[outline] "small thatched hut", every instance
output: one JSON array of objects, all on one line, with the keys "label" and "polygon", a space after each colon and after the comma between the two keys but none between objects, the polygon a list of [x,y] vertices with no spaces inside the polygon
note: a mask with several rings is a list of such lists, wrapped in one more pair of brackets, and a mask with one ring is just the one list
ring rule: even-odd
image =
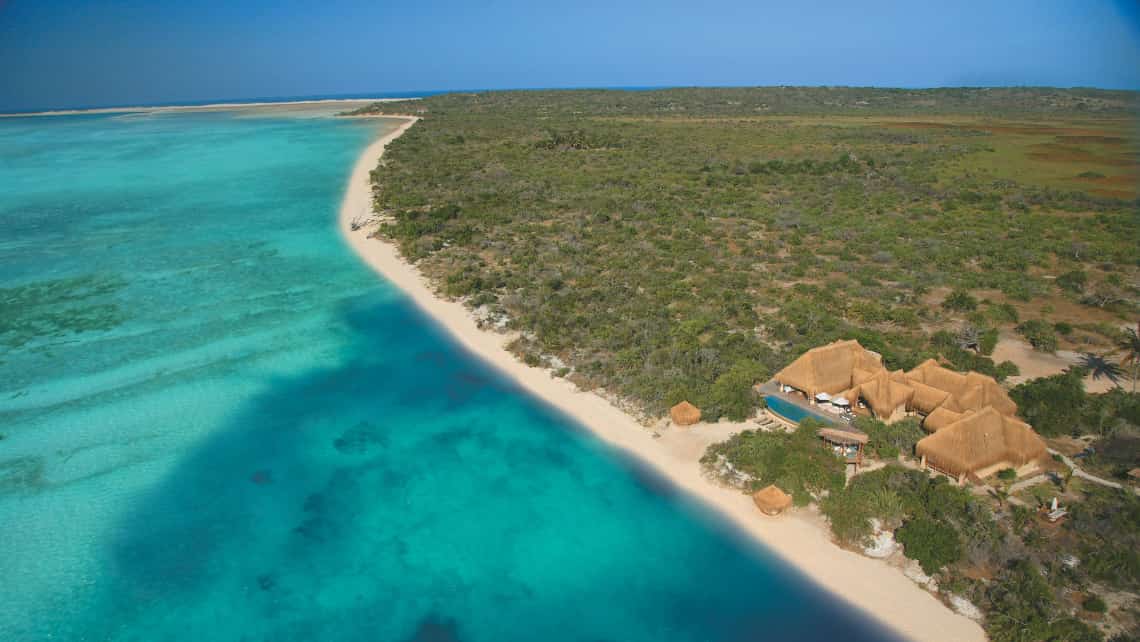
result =
[{"label": "small thatched hut", "polygon": [[686,426],[694,424],[700,421],[701,415],[701,410],[687,401],[682,401],[670,408],[670,416],[674,424],[680,426]]},{"label": "small thatched hut", "polygon": [[769,485],[753,494],[753,498],[754,502],[761,512],[767,515],[772,516],[778,515],[792,505],[792,497],[774,485]]}]

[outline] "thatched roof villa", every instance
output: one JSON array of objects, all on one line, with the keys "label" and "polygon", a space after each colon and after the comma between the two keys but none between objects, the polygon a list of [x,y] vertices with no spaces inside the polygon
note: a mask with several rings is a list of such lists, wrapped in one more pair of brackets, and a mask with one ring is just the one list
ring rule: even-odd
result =
[{"label": "thatched roof villa", "polygon": [[880,355],[863,347],[856,340],[845,340],[810,349],[772,378],[784,389],[799,391],[809,400],[829,397],[857,401],[852,411],[890,423],[908,416],[922,416],[924,429],[932,434],[919,442],[919,455],[934,468],[960,478],[966,475],[986,476],[1006,467],[1022,470],[1043,456],[1046,445],[1029,426],[1016,418],[1017,405],[995,379],[977,372],[959,373],[945,368],[931,358],[908,372],[886,370]]},{"label": "thatched roof villa", "polygon": [[960,419],[937,429],[930,435],[920,440],[916,446],[916,454],[922,458],[923,463],[961,480],[968,475],[984,478],[1006,468],[1027,472],[1046,455],[1046,445],[1029,425],[1015,418],[1003,415],[990,405],[978,412],[967,411]]}]

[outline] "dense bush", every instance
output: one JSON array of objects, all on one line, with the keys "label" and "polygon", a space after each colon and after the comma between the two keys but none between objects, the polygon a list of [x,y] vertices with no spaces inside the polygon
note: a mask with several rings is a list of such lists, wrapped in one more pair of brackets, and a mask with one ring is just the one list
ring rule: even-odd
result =
[{"label": "dense bush", "polygon": [[[988,520],[986,511],[968,491],[946,483],[945,478],[932,478],[924,472],[905,469],[895,463],[879,470],[860,474],[842,491],[831,493],[821,504],[821,509],[831,525],[833,535],[843,544],[854,546],[864,545],[871,532],[870,519],[877,519],[889,527],[916,520],[933,521],[959,541],[963,537],[959,534],[967,529],[977,534],[979,527],[986,530],[988,521],[979,524],[978,519]],[[917,544],[914,553],[934,560],[951,549],[952,545],[938,540],[936,554],[929,554]],[[925,525],[911,527],[912,535],[923,529]]]},{"label": "dense bush", "polygon": [[1079,552],[1083,565],[1093,579],[1115,588],[1136,592],[1140,587],[1140,499],[1133,494],[1098,487],[1090,490],[1084,501],[1073,505],[1070,510],[1070,528],[1085,537],[1085,544]]},{"label": "dense bush", "polygon": [[924,572],[934,574],[947,565],[959,560],[962,555],[962,544],[959,536],[955,529],[947,524],[925,517],[919,517],[906,522],[895,532],[895,538],[904,548],[906,556],[919,562]]},{"label": "dense bush", "polygon": [[[1003,131],[957,126],[916,128],[882,119],[851,121],[843,101],[859,96],[858,114],[975,112],[976,105],[1005,105],[987,116],[996,120],[1027,108],[1052,119],[1075,99],[1069,94],[995,96],[988,92],[882,92],[878,90],[753,88],[749,89],[678,89],[644,92],[571,91],[499,92],[431,96],[414,105],[424,119],[391,144],[374,176],[377,204],[394,222],[381,230],[447,294],[484,307],[522,336],[513,346],[519,357],[559,357],[578,386],[603,388],[652,414],[664,414],[671,400],[687,397],[711,418],[747,416],[759,402],[748,390],[809,347],[837,338],[856,338],[880,352],[890,367],[909,367],[942,353],[958,368],[1001,374],[992,362],[971,349],[932,349],[925,333],[950,326],[950,316],[976,312],[978,328],[1014,323],[1017,311],[1006,302],[978,304],[979,290],[998,290],[1013,298],[1055,295],[1044,274],[1122,265],[1133,271],[1138,227],[1127,203],[1004,180],[979,179],[961,170],[972,160],[986,161],[993,146],[1021,139]],[[935,288],[952,290],[948,311],[928,300]],[[381,103],[366,112],[404,113],[407,103]],[[1122,278],[1117,298],[1128,309],[1131,296]],[[917,96],[938,96],[933,104]]]},{"label": "dense bush", "polygon": [[959,311],[972,311],[976,309],[979,301],[966,290],[958,289],[951,292],[943,302],[942,306],[950,310]]},{"label": "dense bush", "polygon": [[1087,611],[1095,613],[1105,613],[1107,610],[1107,606],[1103,599],[1095,595],[1091,595],[1082,602],[1082,608]]},{"label": "dense bush", "polygon": [[1074,270],[1065,273],[1059,276],[1056,281],[1057,285],[1063,289],[1076,293],[1082,293],[1088,281],[1088,274],[1082,270]]},{"label": "dense bush", "polygon": [[807,505],[820,493],[837,491],[843,487],[845,463],[830,450],[815,434],[821,425],[806,419],[793,433],[754,431],[744,431],[721,443],[710,446],[701,459],[702,466],[713,475],[720,475],[723,463],[727,462],[734,469],[750,476],[752,481],[746,486],[746,491],[754,491],[772,483],[791,494],[797,506]]},{"label": "dense bush", "polygon": [[1038,567],[1030,561],[1022,559],[1012,563],[997,576],[984,591],[981,605],[987,613],[987,631],[992,642],[1094,642],[1102,640],[1100,632],[1076,620],[1062,615],[1052,591]]},{"label": "dense bush", "polygon": [[1079,429],[1083,419],[1087,396],[1084,390],[1083,373],[1078,369],[1071,369],[1063,373],[1047,377],[1030,380],[1011,389],[1010,396],[1018,405],[1018,411],[1039,433],[1049,436],[1069,434]]},{"label": "dense bush", "polygon": [[909,456],[913,455],[915,444],[926,435],[921,428],[917,418],[907,418],[888,424],[869,417],[858,417],[854,423],[855,427],[868,434],[869,439],[866,449],[868,453],[876,457],[887,459],[895,458],[900,454]]},{"label": "dense bush", "polygon": [[999,331],[995,328],[989,328],[982,333],[979,340],[978,350],[982,354],[988,356],[992,354],[999,340]]},{"label": "dense bush", "polygon": [[1058,341],[1054,327],[1045,321],[1038,319],[1034,319],[1023,322],[1017,326],[1017,330],[1030,344],[1036,350],[1047,352],[1055,352],[1058,346]]}]

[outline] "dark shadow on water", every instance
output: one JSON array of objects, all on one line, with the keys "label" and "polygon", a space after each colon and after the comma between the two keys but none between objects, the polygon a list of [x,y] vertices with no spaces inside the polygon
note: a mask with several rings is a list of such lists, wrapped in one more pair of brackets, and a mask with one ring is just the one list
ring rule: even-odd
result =
[{"label": "dark shadow on water", "polygon": [[[390,513],[401,521],[386,524],[376,506],[397,509],[419,501],[424,511],[442,510],[428,497],[407,494],[411,482],[443,492],[506,493],[513,477],[481,477],[484,468],[506,467],[513,474],[528,476],[528,466],[571,471],[598,446],[582,445],[575,434],[584,430],[539,401],[521,398],[517,386],[443,336],[438,328],[403,301],[349,305],[341,314],[351,336],[343,365],[276,379],[186,458],[126,516],[107,545],[111,579],[98,609],[85,624],[92,639],[138,636],[137,628],[158,608],[174,613],[161,621],[176,628],[179,617],[191,617],[198,602],[234,602],[257,617],[266,634],[247,639],[376,639],[376,628],[407,616],[401,605],[418,605],[418,619],[408,621],[401,639],[423,642],[455,642],[479,623],[457,620],[453,609],[438,606],[456,590],[466,591],[459,603],[481,591],[518,596],[535,595],[526,581],[463,575],[413,578],[428,594],[415,594],[400,577],[375,577],[356,582],[370,590],[330,611],[311,602],[307,592],[320,590],[328,575],[363,568],[417,569],[426,553],[405,540],[404,534],[432,526],[415,521],[416,510]],[[773,624],[771,611],[752,620],[745,602],[764,603],[764,594],[746,600],[735,590],[701,584],[660,598],[662,619],[694,617],[673,611],[709,604],[705,640],[890,640],[883,630],[818,591],[774,559],[753,552],[732,530],[717,522],[707,537],[721,537],[724,551],[709,563],[725,565],[724,582],[733,586],[754,577],[780,580],[762,589],[785,592],[801,603],[784,624]],[[619,456],[615,483],[636,484],[650,502],[676,504],[677,488],[641,463]],[[493,429],[499,414],[521,413],[544,438],[515,443]],[[612,604],[595,604],[591,594],[561,593],[547,616],[563,618],[565,609],[620,608]],[[534,639],[546,622],[517,622],[518,640]],[[438,539],[461,549],[465,539],[443,533]],[[236,595],[215,595],[231,589],[236,576],[245,588]],[[487,453],[515,451],[505,464]],[[216,639],[243,638],[220,629]],[[573,506],[552,506],[544,510],[573,511]],[[699,639],[681,631],[676,640]],[[595,526],[581,523],[585,535]],[[625,513],[615,520],[637,519]]]},{"label": "dark shadow on water", "polygon": [[461,642],[458,632],[458,624],[452,619],[439,617],[433,614],[428,616],[422,621],[414,634],[409,638],[407,642]]}]

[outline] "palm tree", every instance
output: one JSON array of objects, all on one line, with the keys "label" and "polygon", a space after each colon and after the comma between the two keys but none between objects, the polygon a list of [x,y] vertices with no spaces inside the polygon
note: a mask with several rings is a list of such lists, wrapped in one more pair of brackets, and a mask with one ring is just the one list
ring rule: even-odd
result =
[{"label": "palm tree", "polygon": [[1140,369],[1140,323],[1138,323],[1136,328],[1126,328],[1122,336],[1117,342],[1117,352],[1122,353],[1121,364],[1131,369],[1132,388],[1132,392],[1136,393],[1137,376]]},{"label": "palm tree", "polygon": [[1119,365],[1110,361],[1104,356],[1094,354],[1089,352],[1084,352],[1080,360],[1080,366],[1090,372],[1093,380],[1097,380],[1101,378],[1106,378],[1116,386],[1120,386],[1119,380],[1123,371]]}]

